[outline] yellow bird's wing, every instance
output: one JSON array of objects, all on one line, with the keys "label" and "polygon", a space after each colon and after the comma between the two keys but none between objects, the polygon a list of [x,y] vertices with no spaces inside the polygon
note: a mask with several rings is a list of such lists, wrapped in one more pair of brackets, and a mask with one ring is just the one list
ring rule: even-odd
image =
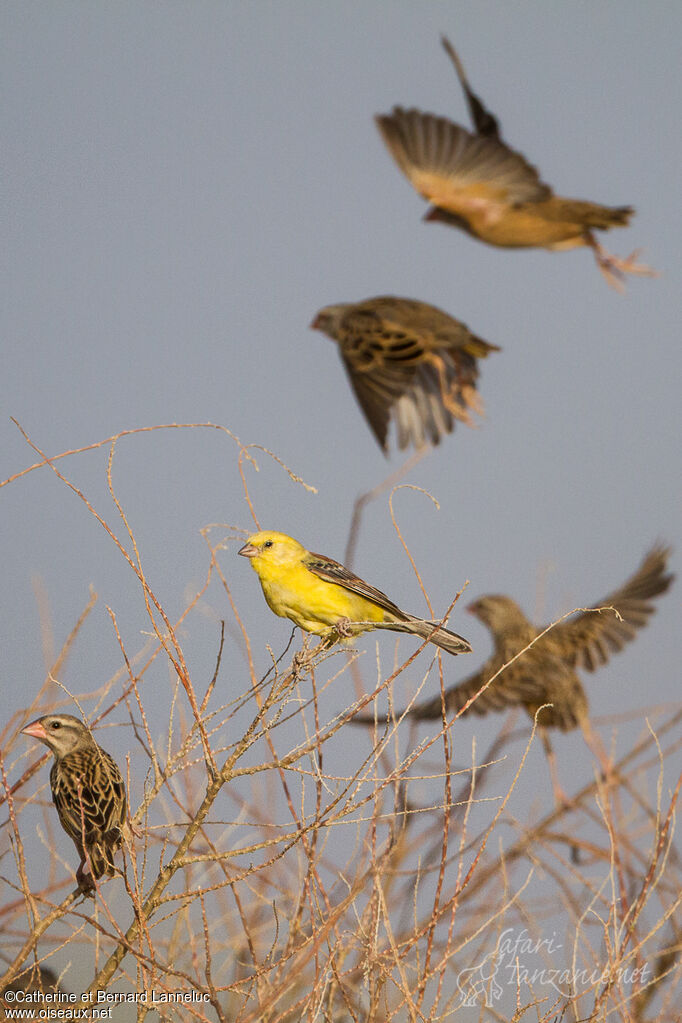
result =
[{"label": "yellow bird's wing", "polygon": [[383,610],[394,616],[400,621],[408,617],[399,607],[390,600],[386,594],[365,582],[338,562],[323,555],[308,552],[304,560],[304,564],[313,574],[327,582],[334,583],[367,600]]},{"label": "yellow bird's wing", "polygon": [[634,638],[638,629],[646,625],[649,617],[655,609],[651,599],[665,593],[674,579],[674,573],[666,573],[667,561],[672,548],[657,544],[644,557],[638,569],[620,588],[606,596],[592,606],[596,608],[615,608],[621,617],[607,610],[601,612],[585,611],[577,614],[552,630],[548,637],[559,645],[561,656],[572,666],[592,671],[606,663],[612,654],[619,651]]},{"label": "yellow bird's wing", "polygon": [[375,120],[386,145],[400,168],[418,192],[435,206],[464,217],[473,210],[503,208],[521,203],[542,201],[551,197],[552,189],[540,180],[539,173],[524,157],[493,136],[476,135],[442,117],[412,109],[395,107],[391,114],[377,116]]}]

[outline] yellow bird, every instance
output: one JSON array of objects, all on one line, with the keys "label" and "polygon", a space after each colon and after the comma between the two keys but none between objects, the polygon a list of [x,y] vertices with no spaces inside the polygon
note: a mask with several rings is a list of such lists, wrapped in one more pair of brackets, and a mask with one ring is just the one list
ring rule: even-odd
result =
[{"label": "yellow bird", "polygon": [[467,641],[438,623],[417,618],[404,612],[382,592],[368,584],[337,562],[325,556],[307,551],[299,542],[283,533],[263,531],[251,536],[238,554],[250,559],[252,567],[259,577],[266,601],[275,615],[288,618],[305,631],[322,637],[330,643],[378,628],[415,635],[434,644],[453,655],[470,652],[472,648]]},{"label": "yellow bird", "polygon": [[417,191],[431,203],[424,220],[439,221],[459,228],[489,245],[512,248],[535,247],[558,251],[583,246],[591,247],[601,270],[609,283],[620,290],[625,273],[656,276],[651,269],[635,262],[636,252],[625,260],[606,253],[594,236],[594,231],[627,224],[634,210],[629,206],[611,207],[588,201],[557,196],[523,155],[510,147],[502,140],[498,121],[471,89],[458,56],[446,37],[442,42],[455,67],[469,107],[474,127],[473,132],[442,117],[396,106],[390,114],[377,116],[375,120],[386,146],[399,167]]}]

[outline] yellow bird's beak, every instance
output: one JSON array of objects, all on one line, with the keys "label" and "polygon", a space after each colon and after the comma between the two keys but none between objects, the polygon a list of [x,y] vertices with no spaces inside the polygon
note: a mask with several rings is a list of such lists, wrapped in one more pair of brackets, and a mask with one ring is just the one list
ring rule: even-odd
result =
[{"label": "yellow bird's beak", "polygon": [[238,550],[237,554],[249,558],[253,558],[257,556],[259,552],[258,548],[254,545],[250,543],[247,543]]}]

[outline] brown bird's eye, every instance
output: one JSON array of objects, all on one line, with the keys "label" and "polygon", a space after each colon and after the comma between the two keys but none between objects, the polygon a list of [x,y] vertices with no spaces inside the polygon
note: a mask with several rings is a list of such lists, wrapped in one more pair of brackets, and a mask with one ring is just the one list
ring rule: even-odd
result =
[{"label": "brown bird's eye", "polygon": [[50,726],[52,730],[57,730],[61,727],[61,723],[58,721],[53,721]]}]

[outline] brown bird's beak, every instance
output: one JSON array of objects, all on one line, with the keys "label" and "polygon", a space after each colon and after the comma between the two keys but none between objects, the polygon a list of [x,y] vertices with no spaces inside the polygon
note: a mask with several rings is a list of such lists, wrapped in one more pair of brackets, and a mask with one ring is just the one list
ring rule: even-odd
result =
[{"label": "brown bird's beak", "polygon": [[44,727],[39,719],[31,723],[21,730],[21,734],[25,734],[43,741],[48,737]]},{"label": "brown bird's beak", "polygon": [[237,554],[249,558],[253,558],[259,554],[259,551],[257,547],[250,543],[247,543],[238,550]]},{"label": "brown bird's beak", "polygon": [[321,318],[318,313],[310,324],[310,329],[321,329]]},{"label": "brown bird's beak", "polygon": [[421,220],[429,223],[434,222],[446,224],[449,226],[462,227],[462,219],[446,210],[436,206],[432,206],[427,209]]}]

